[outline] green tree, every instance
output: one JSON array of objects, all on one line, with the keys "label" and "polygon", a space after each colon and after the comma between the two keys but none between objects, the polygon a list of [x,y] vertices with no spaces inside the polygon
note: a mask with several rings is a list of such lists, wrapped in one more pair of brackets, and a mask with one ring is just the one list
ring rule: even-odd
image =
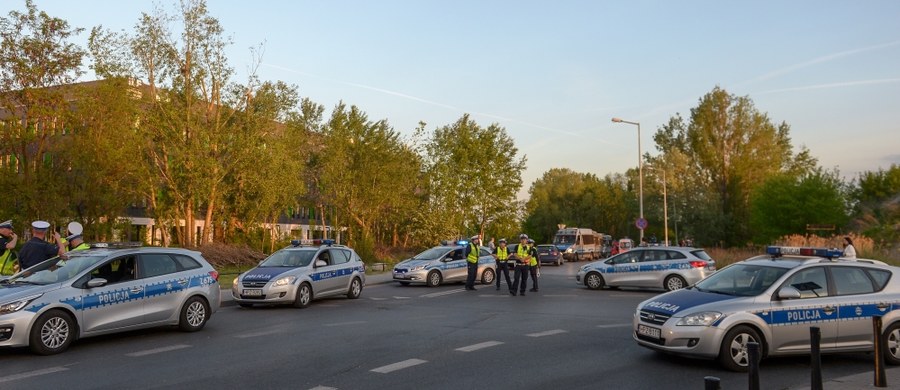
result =
[{"label": "green tree", "polygon": [[882,243],[896,243],[900,238],[900,230],[896,229],[900,221],[900,165],[892,164],[888,170],[867,171],[860,174],[850,195],[854,216],[850,229],[860,231]]},{"label": "green tree", "polygon": [[751,199],[750,225],[754,242],[761,244],[770,243],[780,237],[791,234],[806,234],[808,224],[843,226],[848,222],[842,183],[837,172],[825,172],[820,169],[799,179],[786,173],[767,178],[762,185],[754,189]]}]

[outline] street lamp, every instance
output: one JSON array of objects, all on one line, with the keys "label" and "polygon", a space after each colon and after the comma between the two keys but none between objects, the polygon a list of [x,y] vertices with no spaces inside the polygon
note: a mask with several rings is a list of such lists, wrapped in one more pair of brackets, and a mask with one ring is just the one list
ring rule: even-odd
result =
[{"label": "street lamp", "polygon": [[[668,233],[668,224],[667,201],[667,189],[666,170],[653,167],[648,167],[648,169],[654,170],[658,172],[662,172],[663,184],[664,206],[664,223],[665,229],[664,234],[665,246],[669,246]],[[677,234],[676,237],[677,240]]]},{"label": "street lamp", "polygon": [[[619,123],[623,123],[635,125],[637,126],[638,136],[638,151],[639,173],[639,216],[641,220],[644,220],[643,205],[643,166],[641,152],[641,146],[640,123],[638,122],[627,121],[614,117],[611,122]],[[644,228],[639,228],[640,234],[640,243],[643,244],[644,232]]]}]

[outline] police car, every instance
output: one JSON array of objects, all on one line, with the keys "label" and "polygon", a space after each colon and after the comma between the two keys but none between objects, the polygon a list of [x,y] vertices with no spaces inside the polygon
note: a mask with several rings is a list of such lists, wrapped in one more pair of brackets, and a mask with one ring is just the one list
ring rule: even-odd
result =
[{"label": "police car", "polygon": [[58,257],[47,260],[0,281],[0,346],[18,347],[27,345],[36,354],[49,355],[65,351],[75,339],[163,325],[176,325],[185,331],[201,330],[219,306],[220,296],[219,275],[198,252],[171,248],[99,248],[69,252],[66,260]]},{"label": "police car", "polygon": [[595,290],[607,286],[617,287],[621,286],[663,288],[669,291],[679,289],[693,284],[716,271],[716,262],[708,256],[704,249],[685,247],[639,247],[603,260],[591,263],[581,267],[576,275],[576,283],[584,285]]},{"label": "police car", "polygon": [[[395,265],[393,272],[393,279],[402,285],[417,284],[425,284],[432,287],[451,282],[465,282],[467,275],[467,261],[464,255],[465,246],[469,245],[468,241],[460,240],[454,245],[447,244],[431,248]],[[480,280],[482,284],[492,284],[496,275],[494,259],[489,248],[480,246],[476,280]]]},{"label": "police car", "polygon": [[701,358],[718,359],[725,368],[736,371],[745,371],[748,366],[747,343],[759,342],[762,356],[801,355],[810,353],[810,326],[821,328],[821,351],[825,353],[873,351],[872,316],[882,316],[886,343],[884,347],[886,362],[900,365],[900,269],[874,260],[840,259],[841,251],[820,248],[768,247],[767,254],[730,265],[688,288],[663,294],[640,303],[634,315],[633,338],[639,345],[662,352]]},{"label": "police car", "polygon": [[291,245],[274,253],[261,262],[258,266],[240,275],[233,280],[232,293],[235,301],[242,307],[249,307],[255,304],[291,304],[295,307],[305,308],[315,299],[344,295],[351,299],[359,298],[365,283],[365,265],[354,250],[346,246],[335,244],[333,240],[314,240],[305,245],[301,241],[293,240]]}]

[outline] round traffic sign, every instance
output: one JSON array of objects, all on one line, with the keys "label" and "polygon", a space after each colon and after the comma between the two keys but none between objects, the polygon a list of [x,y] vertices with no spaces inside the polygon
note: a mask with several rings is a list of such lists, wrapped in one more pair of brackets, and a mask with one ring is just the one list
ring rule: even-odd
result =
[{"label": "round traffic sign", "polygon": [[643,230],[647,228],[648,224],[647,220],[643,218],[639,218],[635,221],[635,225],[638,229]]}]

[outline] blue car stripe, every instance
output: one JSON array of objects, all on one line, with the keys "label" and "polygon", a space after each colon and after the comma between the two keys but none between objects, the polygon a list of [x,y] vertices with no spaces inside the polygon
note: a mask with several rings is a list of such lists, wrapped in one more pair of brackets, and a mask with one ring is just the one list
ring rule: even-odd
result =
[{"label": "blue car stripe", "polygon": [[758,316],[771,326],[781,326],[797,324],[806,324],[867,319],[877,315],[883,315],[892,310],[900,309],[900,303],[897,302],[878,308],[883,303],[869,302],[870,303],[850,304],[842,305],[835,307],[831,310],[827,310],[821,305],[783,309],[759,311],[752,313]]}]

